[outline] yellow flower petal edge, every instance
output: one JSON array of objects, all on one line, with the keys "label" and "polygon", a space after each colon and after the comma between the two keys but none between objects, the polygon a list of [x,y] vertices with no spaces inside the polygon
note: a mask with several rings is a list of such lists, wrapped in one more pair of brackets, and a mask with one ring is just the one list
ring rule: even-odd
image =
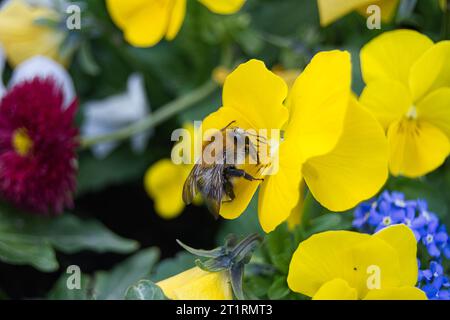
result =
[{"label": "yellow flower petal edge", "polygon": [[417,111],[420,119],[427,122],[440,129],[450,140],[450,87],[446,87],[434,91],[423,99],[417,105]]},{"label": "yellow flower petal edge", "polygon": [[373,0],[317,0],[318,7],[320,16],[320,22],[322,26],[327,26],[342,17],[355,10],[359,8],[370,4],[374,2]]},{"label": "yellow flower petal edge", "polygon": [[114,22],[119,28],[123,30],[125,39],[134,46],[139,47],[150,47],[155,45],[165,37],[171,41],[177,34],[181,27],[184,20],[186,9],[186,0],[133,0],[129,1],[117,0],[106,0],[107,8]]},{"label": "yellow flower petal edge", "polygon": [[198,0],[204,5],[211,11],[218,14],[231,14],[235,13],[241,9],[244,4],[245,4],[246,0]]},{"label": "yellow flower petal edge", "polygon": [[181,28],[186,14],[186,1],[188,0],[174,0],[173,8],[171,13],[170,15],[169,22],[166,34],[166,39],[170,41],[174,39],[177,35]]},{"label": "yellow flower petal edge", "polygon": [[419,101],[429,93],[440,88],[446,87],[450,87],[450,41],[441,41],[430,48],[418,59],[412,67],[409,79],[410,90],[412,91],[414,101]]},{"label": "yellow flower petal edge", "polygon": [[344,16],[355,10],[367,17],[367,8],[371,5],[378,5],[381,10],[381,15],[382,21],[387,22],[391,21],[396,11],[399,1],[399,0],[317,0],[320,17],[321,26],[327,26]]},{"label": "yellow flower petal edge", "polygon": [[[286,168],[281,163],[278,173],[272,176],[266,176],[258,195],[258,215],[261,226],[266,233],[273,231],[279,225],[285,221],[290,217],[292,211],[298,203],[300,198],[302,176],[300,168],[296,169]],[[283,158],[282,156],[279,162],[282,162]]]},{"label": "yellow flower petal edge", "polygon": [[154,200],[155,206],[155,211],[163,218],[168,219],[172,219],[180,215],[185,206],[182,200],[182,192],[184,183],[190,171],[190,167],[183,165],[174,165],[170,159],[162,159],[150,167],[147,171],[144,178],[144,187],[150,197]]},{"label": "yellow flower petal edge", "polygon": [[[223,106],[233,109],[244,117],[253,129],[280,129],[286,122],[288,118],[288,109],[282,104],[287,96],[287,86],[283,79],[266,68],[264,62],[253,59],[236,68],[225,80],[223,91]],[[228,125],[225,122],[223,126]]]},{"label": "yellow flower petal edge", "polygon": [[386,242],[397,251],[402,271],[401,276],[401,285],[408,286],[412,286],[416,285],[418,277],[417,249],[416,240],[414,234],[409,227],[402,224],[387,227],[376,233],[374,237],[380,238]]},{"label": "yellow flower petal edge", "polygon": [[295,82],[289,96],[288,106],[290,111],[290,118],[286,128],[285,138],[288,143],[292,144],[291,148],[299,151],[295,157],[297,166],[309,158],[325,154],[334,148],[337,143],[342,132],[345,115],[349,101],[351,89],[351,58],[349,52],[335,50],[316,54],[309,64]]},{"label": "yellow flower petal edge", "polygon": [[186,271],[165,280],[158,282],[157,284],[168,298],[174,300],[232,300],[233,296],[230,282],[228,274],[226,271],[220,272],[206,272],[197,267],[195,267]]},{"label": "yellow flower petal edge", "polygon": [[0,12],[0,42],[11,65],[15,67],[24,61],[36,55],[41,55],[52,59],[64,65],[68,64],[68,57],[62,57],[60,54],[60,48],[65,36],[64,32],[45,26],[36,25],[35,20],[44,18],[57,21],[61,18],[56,11],[45,7],[35,7],[22,0],[11,0],[2,6]]},{"label": "yellow flower petal edge", "polygon": [[365,83],[368,84],[377,79],[389,79],[399,81],[409,88],[409,79],[411,68],[419,58],[429,49],[433,46],[433,42],[426,36],[416,31],[408,30],[397,30],[386,32],[375,38],[365,45],[362,49],[360,54],[362,73]]},{"label": "yellow flower petal edge", "polygon": [[418,288],[412,287],[402,287],[400,288],[392,288],[376,290],[371,290],[366,296],[363,300],[428,300],[427,296],[423,291]]},{"label": "yellow flower petal edge", "polygon": [[[379,6],[381,11],[381,18],[382,22],[388,23],[392,21],[395,17],[400,0],[374,0],[376,1],[372,1],[372,4]],[[369,15],[367,11],[368,11],[368,6],[360,7],[357,11],[362,15],[368,17]],[[369,13],[372,14],[372,12]]]},{"label": "yellow flower petal edge", "polygon": [[356,289],[350,287],[348,283],[341,279],[334,279],[323,284],[312,299],[315,300],[357,300],[357,293]]},{"label": "yellow flower petal edge", "polygon": [[373,196],[382,188],[388,177],[388,150],[387,141],[382,128],[372,115],[359,105],[356,100],[352,98],[347,111],[344,126],[344,130],[336,146],[332,151],[325,155],[309,159],[303,166],[303,175],[310,190],[316,199],[324,206],[333,211],[344,211]]},{"label": "yellow flower petal edge", "polygon": [[448,137],[440,130],[436,127],[425,121],[416,121],[407,119],[403,119],[392,124],[387,132],[390,152],[389,164],[391,173],[396,176],[402,175],[410,178],[414,178],[422,176],[436,169],[443,164],[450,152],[450,143]]},{"label": "yellow flower petal edge", "polygon": [[[417,281],[416,241],[412,232],[405,225],[394,225],[384,231],[371,236],[370,235],[347,231],[330,231],[317,234],[300,243],[292,258],[288,275],[288,285],[292,290],[317,299],[335,299],[347,297],[353,299],[352,288],[356,291],[357,299],[372,298],[382,291],[389,293],[384,296],[390,299],[398,299],[402,296],[417,299],[424,297],[421,293],[416,294],[414,286]],[[407,293],[413,291],[412,295]]]}]

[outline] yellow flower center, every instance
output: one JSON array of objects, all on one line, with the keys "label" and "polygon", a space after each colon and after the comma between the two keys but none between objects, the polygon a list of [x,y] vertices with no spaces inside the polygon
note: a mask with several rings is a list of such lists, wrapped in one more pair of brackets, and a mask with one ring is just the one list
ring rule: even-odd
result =
[{"label": "yellow flower center", "polygon": [[407,113],[406,112],[406,117],[409,119],[413,120],[417,119],[417,110],[415,106],[416,105],[412,105],[409,109]]},{"label": "yellow flower center", "polygon": [[12,139],[12,145],[17,154],[24,157],[28,155],[33,145],[33,143],[31,139],[27,133],[26,129],[22,128],[19,128],[14,131]]}]

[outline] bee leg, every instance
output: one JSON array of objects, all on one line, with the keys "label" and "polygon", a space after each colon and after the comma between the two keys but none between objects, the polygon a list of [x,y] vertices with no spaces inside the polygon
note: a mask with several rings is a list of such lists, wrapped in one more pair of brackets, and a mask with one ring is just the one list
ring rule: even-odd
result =
[{"label": "bee leg", "polygon": [[255,147],[251,142],[249,139],[245,139],[245,154],[250,156],[254,159],[256,154],[256,160],[255,158],[257,164],[260,164],[259,145],[255,149]]},{"label": "bee leg", "polygon": [[224,184],[224,188],[226,195],[230,198],[228,199],[230,200],[225,202],[230,202],[234,200],[235,198],[235,196],[232,183],[230,181],[226,181]]},{"label": "bee leg", "polygon": [[225,173],[227,177],[241,177],[249,181],[264,181],[264,179],[259,179],[255,178],[243,170],[232,167],[229,167],[225,169]]},{"label": "bee leg", "polygon": [[227,129],[233,124],[237,121],[235,120],[232,121],[226,126],[222,129],[221,130],[221,131],[225,131]]}]

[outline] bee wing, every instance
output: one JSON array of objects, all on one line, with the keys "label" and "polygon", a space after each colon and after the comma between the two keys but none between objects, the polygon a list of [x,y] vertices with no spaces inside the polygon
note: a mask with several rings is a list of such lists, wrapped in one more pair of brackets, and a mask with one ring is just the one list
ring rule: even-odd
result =
[{"label": "bee wing", "polygon": [[223,197],[223,180],[222,178],[223,166],[219,165],[215,165],[209,172],[208,176],[203,177],[206,178],[200,182],[204,191],[204,195],[205,203],[209,211],[217,218],[218,218],[220,212],[221,204]]},{"label": "bee wing", "polygon": [[199,167],[196,163],[194,166],[185,182],[183,188],[183,195],[182,193],[183,202],[187,205],[191,204],[193,200],[197,193],[196,180],[196,176],[199,169]]}]

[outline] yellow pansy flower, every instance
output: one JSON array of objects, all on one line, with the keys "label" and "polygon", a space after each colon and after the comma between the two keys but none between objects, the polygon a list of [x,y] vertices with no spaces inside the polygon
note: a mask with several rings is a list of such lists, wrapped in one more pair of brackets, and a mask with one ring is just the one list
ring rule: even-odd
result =
[{"label": "yellow pansy flower", "polygon": [[167,279],[157,283],[157,284],[168,298],[174,300],[232,300],[233,296],[228,271],[214,272],[208,272],[203,270],[198,267],[195,267],[186,271]]},{"label": "yellow pansy flower", "polygon": [[450,151],[450,41],[443,41],[435,44],[426,36],[411,30],[399,30],[384,33],[367,44],[361,51],[361,63],[363,76],[366,86],[359,101],[368,108],[383,126],[386,131],[390,152],[390,170],[393,175],[402,175],[413,178],[424,175],[438,168],[445,161]]},{"label": "yellow pansy flower", "polygon": [[60,48],[65,36],[64,32],[47,26],[37,24],[36,21],[40,19],[59,21],[60,17],[58,13],[52,9],[45,7],[32,6],[23,0],[10,0],[0,9],[0,44],[4,48],[7,58],[11,65],[15,67],[22,62],[34,56],[39,55],[45,56],[54,60],[62,64],[67,64],[67,57],[60,57]]},{"label": "yellow pansy flower", "polygon": [[[144,186],[147,193],[154,201],[154,206],[155,210],[162,218],[171,219],[178,217],[184,209],[185,205],[182,199],[183,185],[193,167],[193,163],[189,164],[187,161],[182,164],[176,164],[170,159],[161,159],[151,166],[147,171],[144,177]],[[190,137],[194,137],[195,127],[191,124],[186,124],[182,127],[189,132]],[[191,157],[193,156],[194,150],[194,140],[191,138]],[[193,203],[197,205],[201,203],[201,199],[197,197]]]},{"label": "yellow pansy flower", "polygon": [[413,233],[406,225],[395,225],[386,228],[373,235],[347,231],[329,231],[314,235],[299,245],[291,260],[287,281],[291,290],[304,294],[314,299],[337,300],[376,299],[391,300],[427,300],[424,292],[415,287],[418,278],[417,251],[417,243]]},{"label": "yellow pansy flower", "polygon": [[191,169],[185,165],[176,165],[169,159],[162,159],[153,164],[147,171],[144,178],[144,183],[145,189],[150,197],[154,200],[155,211],[162,217],[166,219],[173,219],[180,215],[185,206],[182,199],[183,185],[188,176]]},{"label": "yellow pansy flower", "polygon": [[[302,71],[299,69],[285,69],[282,65],[277,65],[272,68],[272,72],[273,72],[284,80],[288,86],[289,90],[291,88]],[[224,85],[226,79],[233,70],[221,66],[214,68],[212,75],[212,79],[217,83],[222,86]]]},{"label": "yellow pansy flower", "polygon": [[[114,22],[124,33],[125,39],[134,46],[139,47],[150,47],[155,45],[163,39],[172,40],[176,37],[181,27],[185,17],[186,11],[186,0],[107,0],[106,2],[109,13]],[[245,2],[245,0],[198,0],[212,11],[219,14],[231,14],[239,11]]]},{"label": "yellow pansy flower", "polygon": [[382,186],[388,177],[387,162],[387,144],[381,127],[373,117],[358,104],[351,94],[351,65],[349,52],[332,51],[317,54],[292,87],[287,104],[289,109],[282,104],[287,96],[287,86],[282,79],[266,69],[262,61],[252,60],[238,67],[225,81],[223,92],[223,107],[205,119],[202,127],[221,129],[234,120],[239,128],[257,130],[285,129],[284,139],[279,148],[279,169],[276,174],[263,176],[257,165],[246,164],[241,168],[254,177],[264,177],[264,182],[239,179],[234,183],[235,200],[223,203],[219,214],[228,219],[238,218],[247,207],[259,185],[261,184],[258,209],[260,223],[265,232],[269,232],[288,219],[292,211],[299,204],[301,183],[305,181],[315,198],[323,205],[333,211],[343,211],[351,208],[363,200],[372,197]]},{"label": "yellow pansy flower", "polygon": [[317,0],[320,17],[320,22],[322,26],[326,26],[330,24],[353,11],[357,11],[363,15],[367,15],[366,9],[371,5],[378,5],[381,10],[381,17],[384,22],[388,22],[392,20],[399,2],[399,0]]}]

